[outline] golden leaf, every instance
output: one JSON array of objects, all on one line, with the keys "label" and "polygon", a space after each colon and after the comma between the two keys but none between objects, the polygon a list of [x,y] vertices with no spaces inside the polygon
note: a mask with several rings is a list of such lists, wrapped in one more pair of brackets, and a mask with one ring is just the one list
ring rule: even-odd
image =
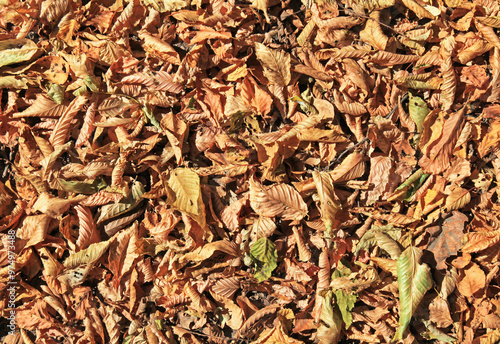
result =
[{"label": "golden leaf", "polygon": [[162,13],[170,11],[174,11],[179,10],[187,6],[187,2],[183,0],[141,0],[141,1],[146,7],[150,6],[152,7],[159,12]]},{"label": "golden leaf", "polygon": [[205,207],[203,203],[200,186],[200,178],[195,172],[187,168],[178,168],[171,172],[168,182],[167,192],[168,196],[168,202],[173,206],[181,211],[185,212],[198,222],[201,227],[205,227]]},{"label": "golden leaf", "polygon": [[394,6],[395,2],[395,0],[355,0],[355,2],[362,6],[369,11],[380,10],[393,6]]},{"label": "golden leaf", "polygon": [[435,19],[435,16],[415,1],[413,0],[402,0],[403,4],[409,9],[415,13],[419,18],[422,18]]},{"label": "golden leaf", "polygon": [[269,0],[252,0],[251,5],[253,7],[264,12],[264,13],[267,23],[270,23],[270,19],[267,12],[267,8],[269,7]]},{"label": "golden leaf", "polygon": [[146,52],[153,55],[157,56],[162,59],[170,63],[177,65],[181,64],[179,55],[171,45],[144,31],[139,32],[139,36],[143,41],[143,46]]},{"label": "golden leaf", "polygon": [[[380,11],[374,11],[370,13],[370,18],[373,20],[367,20],[364,29],[359,33],[361,40],[369,44],[375,48],[381,50],[386,50],[387,44],[389,39],[383,32],[381,27],[379,23],[380,21]],[[369,3],[369,1],[363,1],[363,3]]]}]

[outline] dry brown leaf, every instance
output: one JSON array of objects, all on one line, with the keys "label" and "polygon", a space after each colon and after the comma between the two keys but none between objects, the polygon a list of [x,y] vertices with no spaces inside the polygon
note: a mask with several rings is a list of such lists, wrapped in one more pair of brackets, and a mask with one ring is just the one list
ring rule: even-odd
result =
[{"label": "dry brown leaf", "polygon": [[276,184],[269,186],[263,186],[252,177],[250,180],[250,203],[255,212],[259,215],[269,217],[280,216],[285,220],[301,220],[307,213],[307,206],[298,192],[294,188],[289,185],[283,184]]}]

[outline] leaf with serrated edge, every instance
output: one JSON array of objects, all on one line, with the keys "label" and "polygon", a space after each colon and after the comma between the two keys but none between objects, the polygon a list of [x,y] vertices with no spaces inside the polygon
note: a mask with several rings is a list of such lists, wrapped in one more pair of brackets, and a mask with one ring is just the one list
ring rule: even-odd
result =
[{"label": "leaf with serrated edge", "polygon": [[268,217],[281,216],[285,220],[301,220],[307,213],[307,205],[297,191],[292,186],[285,184],[276,184],[269,186],[264,186],[257,182],[253,176],[250,180],[250,202],[251,206],[257,214]]},{"label": "leaf with serrated edge", "polygon": [[108,248],[110,244],[110,240],[90,245],[87,249],[83,250],[71,255],[64,261],[63,265],[67,268],[71,269],[84,264],[91,264],[95,262],[100,258],[101,258],[104,253]]},{"label": "leaf with serrated edge", "polygon": [[22,38],[23,39],[13,39],[0,41],[0,67],[21,62],[27,61],[31,59],[40,51],[37,45],[31,40]]},{"label": "leaf with serrated edge", "polygon": [[327,230],[327,232],[330,236],[335,221],[335,217],[341,206],[340,202],[334,193],[334,189],[331,177],[327,172],[321,172],[313,171],[313,178],[316,185],[317,191],[320,199],[321,207],[321,217]]},{"label": "leaf with serrated edge", "polygon": [[254,243],[250,249],[250,253],[253,258],[258,261],[256,265],[256,271],[254,275],[258,282],[261,282],[267,279],[271,276],[272,272],[277,266],[277,260],[278,258],[276,248],[273,242],[266,238],[261,238]]},{"label": "leaf with serrated edge", "polygon": [[185,212],[198,222],[203,228],[205,224],[205,216],[204,205],[202,199],[200,185],[200,178],[195,172],[187,168],[176,168],[170,175],[168,182],[168,186],[167,190],[168,194],[168,202],[173,206],[181,211]]},{"label": "leaf with serrated edge", "polygon": [[283,51],[273,50],[260,43],[256,43],[255,46],[256,50],[255,51],[257,57],[263,66],[264,70],[264,74],[269,80],[272,83],[282,87],[286,86],[290,83],[291,79],[291,72],[290,55]]},{"label": "leaf with serrated edge", "polygon": [[337,183],[354,179],[361,177],[365,172],[365,164],[363,160],[363,154],[355,152],[346,157],[339,166],[338,166],[331,172],[329,172],[333,182]]},{"label": "leaf with serrated edge", "polygon": [[400,315],[398,328],[393,340],[401,340],[405,331],[410,323],[411,318],[417,307],[427,291],[431,288],[433,284],[429,267],[425,264],[418,264],[422,255],[422,251],[418,248],[410,246],[401,254],[397,261],[399,295],[400,303]]},{"label": "leaf with serrated edge", "polygon": [[134,182],[131,188],[131,193],[126,199],[119,203],[112,204],[101,207],[101,212],[99,217],[97,221],[97,224],[123,214],[128,211],[134,209],[142,200],[142,196],[145,192],[144,188],[140,182]]}]

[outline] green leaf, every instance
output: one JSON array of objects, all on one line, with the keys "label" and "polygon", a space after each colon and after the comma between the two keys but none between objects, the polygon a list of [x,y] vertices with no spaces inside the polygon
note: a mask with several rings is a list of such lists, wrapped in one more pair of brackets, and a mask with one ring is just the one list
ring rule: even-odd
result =
[{"label": "green leaf", "polygon": [[423,130],[423,123],[429,111],[427,104],[421,97],[415,96],[411,93],[409,93],[409,112],[410,116],[416,125],[418,133],[421,133]]},{"label": "green leaf", "polygon": [[388,199],[389,201],[398,200],[409,200],[426,180],[428,178],[429,174],[424,173],[423,169],[419,169],[411,175],[405,182],[398,187],[392,196]]},{"label": "green leaf", "polygon": [[273,242],[266,238],[261,238],[255,242],[252,246],[250,250],[250,254],[255,261],[256,265],[254,276],[259,283],[263,281],[268,279],[271,275],[273,270],[277,267],[277,253],[276,248]]},{"label": "green leaf", "polygon": [[86,194],[90,195],[98,192],[100,187],[102,187],[102,179],[98,179],[91,181],[69,181],[59,178],[55,178],[54,188],[64,191],[69,192],[81,194]]},{"label": "green leaf", "polygon": [[48,96],[58,104],[62,104],[62,103],[64,99],[65,89],[63,86],[56,84],[52,84],[47,94]]},{"label": "green leaf", "polygon": [[40,52],[36,44],[32,41],[28,39],[12,39],[8,40],[0,41],[0,67],[21,62],[27,61],[31,59]]},{"label": "green leaf", "polygon": [[149,119],[151,123],[161,131],[163,131],[163,130],[160,125],[160,124],[156,119],[154,115],[153,110],[147,106],[144,106],[142,109],[147,118]]},{"label": "green leaf", "polygon": [[444,333],[440,330],[432,325],[430,321],[423,321],[428,331],[428,332],[422,334],[424,338],[425,338],[429,340],[436,340],[448,343],[453,343],[457,341],[457,339],[448,335]]},{"label": "green leaf", "polygon": [[393,341],[400,340],[403,338],[403,334],[409,325],[411,318],[420,302],[425,294],[432,286],[433,282],[431,277],[430,268],[425,264],[420,264],[419,262],[422,255],[422,250],[412,246],[410,246],[401,254],[397,261],[398,282],[400,305],[399,325]]},{"label": "green leaf", "polygon": [[97,92],[99,89],[99,82],[97,78],[96,77],[87,75],[84,79],[84,82],[85,84],[91,92]]},{"label": "green leaf", "polygon": [[401,229],[396,228],[392,225],[388,225],[384,226],[374,226],[363,235],[360,241],[356,246],[355,255],[358,256],[361,250],[367,250],[374,246],[378,246],[389,254],[391,258],[396,259],[400,256],[401,252],[401,248],[397,240],[401,239]]},{"label": "green leaf", "polygon": [[335,291],[335,295],[338,307],[341,313],[343,320],[345,324],[345,329],[348,329],[352,323],[352,316],[351,312],[354,307],[355,303],[357,300],[357,295],[348,293],[340,289]]}]

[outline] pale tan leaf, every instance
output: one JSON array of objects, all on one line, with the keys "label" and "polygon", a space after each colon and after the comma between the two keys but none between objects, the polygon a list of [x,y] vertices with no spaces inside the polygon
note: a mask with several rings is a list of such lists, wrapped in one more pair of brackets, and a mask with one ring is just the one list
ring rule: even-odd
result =
[{"label": "pale tan leaf", "polygon": [[44,192],[39,196],[34,204],[33,203],[32,210],[39,211],[53,218],[58,218],[64,213],[68,210],[71,204],[80,202],[81,200],[86,198],[85,196],[81,196],[75,197],[71,199],[64,199],[56,197]]},{"label": "pale tan leaf", "polygon": [[446,111],[450,109],[454,102],[457,83],[454,67],[453,67],[451,55],[456,43],[454,36],[447,36],[442,42],[442,47],[444,51],[443,62],[441,65],[441,69],[443,77],[443,82],[441,86],[441,95],[440,100],[442,105],[442,109]]},{"label": "pale tan leaf", "polygon": [[300,195],[292,186],[284,184],[276,184],[269,186],[264,186],[257,182],[253,175],[250,180],[250,202],[251,206],[256,213],[260,215],[269,217],[280,216],[285,220],[300,220],[306,215],[308,210],[306,204]]},{"label": "pale tan leaf", "polygon": [[33,246],[39,243],[44,241],[46,237],[51,219],[48,215],[43,214],[41,215],[37,215],[27,216],[22,222],[22,227],[16,231],[16,237],[27,241],[25,247]]},{"label": "pale tan leaf", "polygon": [[468,190],[457,186],[451,190],[446,199],[445,204],[445,209],[449,212],[453,210],[457,210],[467,205],[471,200],[471,195]]},{"label": "pale tan leaf", "polygon": [[141,0],[141,1],[144,5],[145,6],[150,6],[152,7],[159,12],[162,13],[170,11],[174,11],[179,10],[186,6],[187,6],[187,2],[184,0]]},{"label": "pale tan leaf", "polygon": [[395,0],[355,0],[355,2],[362,6],[369,11],[380,10],[393,6],[395,4]]},{"label": "pale tan leaf", "polygon": [[259,10],[263,11],[267,22],[270,23],[270,20],[267,11],[269,4],[269,0],[252,0],[250,5],[258,10]]},{"label": "pale tan leaf", "polygon": [[300,46],[304,46],[307,41],[309,40],[312,35],[313,32],[316,27],[315,23],[313,21],[309,21],[306,25],[302,30],[300,34],[297,38],[297,42]]},{"label": "pale tan leaf", "polygon": [[317,290],[320,291],[320,290],[328,288],[330,284],[331,268],[327,250],[324,248],[321,252],[319,258],[318,266],[320,270],[318,272],[318,277]]},{"label": "pale tan leaf", "polygon": [[66,11],[69,5],[70,1],[68,0],[49,0],[45,1],[41,4],[40,11],[40,17],[48,22],[53,23],[57,21]]},{"label": "pale tan leaf", "polygon": [[31,117],[52,117],[56,118],[61,116],[65,113],[68,108],[68,104],[58,104],[54,101],[48,97],[40,94],[37,97],[34,103],[28,108],[22,112],[15,113],[12,115],[14,118]]},{"label": "pale tan leaf", "polygon": [[365,169],[364,156],[360,153],[354,152],[345,158],[340,165],[336,167],[333,171],[329,172],[331,178],[333,183],[338,183],[343,182],[361,177],[365,173]]},{"label": "pale tan leaf", "polygon": [[374,185],[373,189],[367,192],[367,205],[371,205],[377,201],[386,197],[383,197],[387,190],[387,188],[391,179],[392,164],[392,160],[390,157],[380,156],[375,157],[371,158],[371,163],[370,174],[368,178],[368,182]]},{"label": "pale tan leaf", "polygon": [[217,294],[221,295],[229,299],[232,299],[234,295],[240,288],[241,287],[239,279],[235,277],[231,277],[229,278],[221,279],[216,282],[212,288],[212,291]]},{"label": "pale tan leaf", "polygon": [[293,235],[294,237],[296,242],[299,255],[299,260],[305,262],[309,261],[310,260],[312,256],[311,251],[307,248],[301,233],[300,234],[299,230],[297,226],[292,226]]},{"label": "pale tan leaf", "polygon": [[117,116],[137,105],[132,103],[129,99],[122,97],[108,97],[98,106],[98,110],[101,115],[113,117]]},{"label": "pale tan leaf", "polygon": [[278,139],[278,142],[284,142],[296,136],[301,132],[304,130],[312,128],[316,126],[320,123],[323,118],[323,115],[312,115],[303,120],[298,123],[290,130],[285,134]]},{"label": "pale tan leaf", "polygon": [[487,41],[496,48],[500,49],[500,39],[495,32],[492,27],[482,24],[480,20],[475,20],[475,25],[477,29],[482,35],[486,41]]},{"label": "pale tan leaf", "polygon": [[415,1],[413,0],[402,0],[403,4],[409,9],[415,13],[419,18],[422,18],[435,19],[435,16]]},{"label": "pale tan leaf", "polygon": [[65,144],[69,135],[71,123],[74,118],[77,114],[84,106],[88,99],[82,96],[79,96],[72,101],[64,112],[59,119],[49,139],[55,149]]},{"label": "pale tan leaf", "polygon": [[194,250],[186,254],[178,260],[182,263],[186,263],[192,261],[200,261],[205,260],[209,258],[217,251],[225,253],[236,258],[240,254],[237,245],[232,242],[221,240],[214,242],[205,244],[205,245]]},{"label": "pale tan leaf", "polygon": [[258,216],[260,217],[256,218],[250,227],[251,231],[250,235],[252,242],[254,242],[261,238],[265,237],[267,238],[273,234],[277,227],[275,223],[271,218],[263,216]]},{"label": "pale tan leaf", "polygon": [[287,86],[291,80],[291,72],[290,56],[287,52],[281,51],[273,50],[260,43],[255,43],[255,52],[257,57],[261,63],[264,69],[264,73],[270,82],[277,85],[281,87]]},{"label": "pale tan leaf", "polygon": [[326,229],[328,234],[332,235],[333,226],[335,222],[335,218],[337,213],[341,208],[340,202],[336,196],[334,192],[333,180],[330,174],[326,172],[321,172],[313,171],[313,177],[320,200],[321,204],[321,217]]},{"label": "pale tan leaf", "polygon": [[95,116],[98,108],[98,104],[95,97],[90,105],[87,109],[84,119],[83,125],[81,129],[76,142],[75,145],[77,148],[82,146],[88,141],[91,136],[93,131],[95,128],[94,124]]}]

